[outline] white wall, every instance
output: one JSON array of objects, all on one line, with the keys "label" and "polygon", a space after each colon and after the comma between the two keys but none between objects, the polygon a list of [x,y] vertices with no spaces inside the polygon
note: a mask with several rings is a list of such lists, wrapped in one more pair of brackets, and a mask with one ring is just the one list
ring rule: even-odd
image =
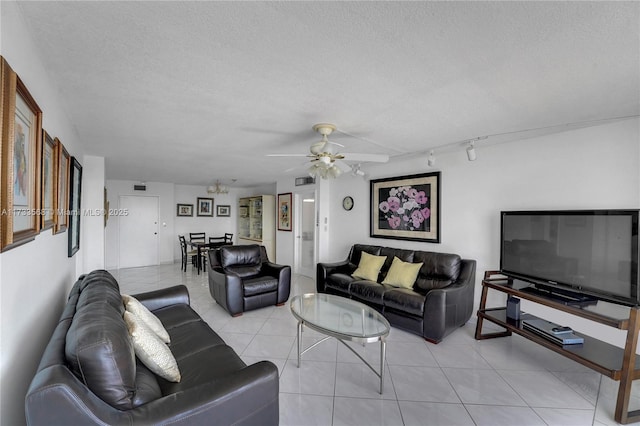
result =
[{"label": "white wall", "polygon": [[82,271],[91,271],[97,269],[104,269],[105,265],[105,245],[104,218],[103,214],[104,210],[104,194],[102,190],[105,186],[105,162],[104,157],[85,155],[83,159],[83,167],[82,212],[80,219],[82,231],[81,238],[80,247],[85,249],[82,268]]},{"label": "white wall", "polygon": [[[436,168],[426,166],[426,155],[375,167],[365,167],[371,174],[368,179],[396,176],[440,170],[442,174],[441,223],[441,243],[437,244],[385,239],[369,238],[369,184],[367,180],[345,176],[331,182],[331,198],[320,202],[330,203],[330,250],[320,256],[319,261],[344,260],[352,243],[367,243],[394,247],[456,253],[463,257],[477,260],[476,293],[476,306],[478,305],[482,274],[486,270],[499,269],[499,211],[514,209],[573,209],[640,208],[640,152],[639,119],[633,119],[620,122],[491,146],[476,144],[477,160],[469,163],[463,150],[437,155]],[[522,309],[533,313],[542,312],[550,319],[589,333],[597,333],[598,337],[623,346],[623,333],[612,333],[610,328],[564,315],[524,302]],[[340,201],[345,195],[351,195],[355,202],[354,209],[348,212],[342,209]],[[495,296],[490,299],[495,303],[504,297]]]},{"label": "white wall", "polygon": [[[69,289],[77,277],[76,264],[83,265],[84,246],[71,258],[67,258],[67,232],[55,235],[47,229],[28,243],[0,254],[0,346],[1,350],[0,373],[0,424],[9,425],[24,424],[24,398],[45,346],[58,319]],[[22,79],[43,112],[43,126],[51,136],[60,138],[71,155],[83,159],[83,147],[65,113],[64,105],[59,103],[60,96],[55,83],[49,79],[48,74],[39,59],[38,51],[31,39],[15,2],[0,2],[0,29],[1,39],[0,52]],[[87,188],[83,181],[83,192]]]}]

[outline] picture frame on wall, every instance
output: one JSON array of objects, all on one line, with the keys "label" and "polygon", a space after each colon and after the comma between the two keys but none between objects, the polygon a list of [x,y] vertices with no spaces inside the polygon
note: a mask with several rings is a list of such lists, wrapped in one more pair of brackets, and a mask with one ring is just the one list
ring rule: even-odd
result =
[{"label": "picture frame on wall", "polygon": [[193,209],[194,205],[192,204],[184,204],[178,203],[177,206],[177,216],[180,217],[186,217],[193,216]]},{"label": "picture frame on wall", "polygon": [[429,173],[370,180],[370,187],[370,236],[374,238],[383,238],[418,241],[436,243],[440,243],[440,199],[441,177],[440,171]]},{"label": "picture frame on wall", "polygon": [[230,217],[231,213],[231,206],[229,205],[220,205],[216,206],[216,215],[219,217]]},{"label": "picture frame on wall", "polygon": [[277,196],[278,201],[277,206],[277,227],[279,231],[292,231],[292,193],[282,193]]},{"label": "picture frame on wall", "polygon": [[81,203],[82,166],[75,157],[71,157],[71,161],[70,184],[71,182],[69,204],[69,226],[68,239],[69,243],[68,248],[68,257],[72,257],[80,248],[80,225],[81,211],[80,212]]},{"label": "picture frame on wall", "polygon": [[58,162],[57,159],[57,139],[53,138],[43,129],[42,142],[42,181],[41,185],[42,189],[41,214],[41,230],[45,230],[54,227],[57,218],[55,210],[57,191],[57,187],[56,183]]},{"label": "picture frame on wall", "polygon": [[0,210],[6,214],[0,215],[0,250],[4,251],[28,242],[34,239],[41,229],[41,218],[39,214],[41,199],[42,112],[22,81],[2,57],[0,63],[0,94],[1,144],[0,167],[3,190],[0,194]]},{"label": "picture frame on wall", "polygon": [[69,214],[68,210],[69,202],[70,163],[70,156],[63,144],[58,138],[54,138],[57,147],[57,151],[56,155],[58,164],[57,169],[57,188],[56,190],[57,194],[54,200],[54,206],[56,218],[54,226],[54,234],[61,233],[67,230],[69,223]]},{"label": "picture frame on wall", "polygon": [[214,198],[205,198],[197,197],[197,216],[206,216],[213,217],[213,212]]}]

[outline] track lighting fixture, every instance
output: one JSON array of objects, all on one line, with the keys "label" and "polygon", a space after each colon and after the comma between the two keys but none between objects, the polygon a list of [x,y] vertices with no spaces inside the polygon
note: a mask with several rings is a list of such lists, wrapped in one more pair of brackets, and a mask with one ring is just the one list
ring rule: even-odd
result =
[{"label": "track lighting fixture", "polygon": [[477,157],[474,146],[474,140],[473,140],[469,142],[469,146],[466,148],[467,156],[469,161],[474,161],[478,158]]},{"label": "track lighting fixture", "polygon": [[435,163],[436,159],[434,155],[434,150],[431,150],[429,155],[427,161],[429,167],[433,167]]},{"label": "track lighting fixture", "polygon": [[351,175],[355,177],[361,176],[359,177],[364,177],[365,175],[364,171],[361,170],[361,164],[355,164],[351,166]]}]

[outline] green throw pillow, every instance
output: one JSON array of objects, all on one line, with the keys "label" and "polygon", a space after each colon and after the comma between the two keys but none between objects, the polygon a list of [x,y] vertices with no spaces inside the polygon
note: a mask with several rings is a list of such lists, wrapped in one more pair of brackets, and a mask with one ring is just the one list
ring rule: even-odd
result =
[{"label": "green throw pillow", "polygon": [[377,281],[379,272],[383,265],[386,259],[386,256],[380,256],[372,255],[366,252],[362,252],[360,261],[357,269],[353,272],[352,276],[355,278],[360,278],[376,282]]},{"label": "green throw pillow", "polygon": [[412,289],[423,263],[413,263],[405,262],[396,257],[394,257],[392,264],[383,282],[382,283],[394,286]]}]

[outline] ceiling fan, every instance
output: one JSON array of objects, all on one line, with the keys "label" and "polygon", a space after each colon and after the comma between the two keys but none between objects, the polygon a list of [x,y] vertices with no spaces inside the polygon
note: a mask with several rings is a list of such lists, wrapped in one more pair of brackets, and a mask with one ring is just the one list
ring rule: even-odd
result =
[{"label": "ceiling fan", "polygon": [[328,136],[337,129],[335,125],[327,123],[320,123],[313,126],[312,129],[322,135],[321,140],[314,143],[310,146],[310,154],[269,154],[268,156],[279,157],[298,157],[303,156],[311,158],[311,165],[308,170],[310,175],[315,177],[319,176],[325,179],[331,177],[335,178],[344,172],[352,171],[352,167],[343,161],[352,161],[360,163],[365,162],[386,162],[390,159],[388,155],[380,154],[354,153],[339,153],[335,147],[345,147],[338,143],[328,140]]}]

